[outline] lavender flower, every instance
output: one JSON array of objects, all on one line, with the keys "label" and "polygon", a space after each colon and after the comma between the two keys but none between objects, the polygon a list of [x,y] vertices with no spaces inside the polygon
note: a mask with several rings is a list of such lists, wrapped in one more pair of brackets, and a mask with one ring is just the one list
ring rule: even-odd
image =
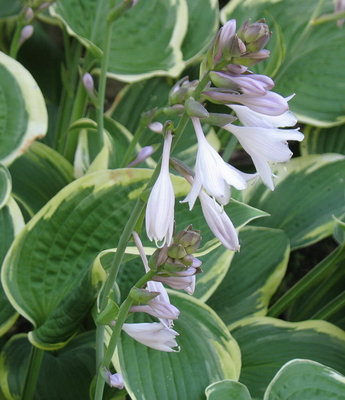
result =
[{"label": "lavender flower", "polygon": [[123,377],[121,373],[116,373],[112,374],[108,371],[107,375],[108,383],[111,387],[116,387],[114,388],[122,389],[124,388],[124,384]]}]

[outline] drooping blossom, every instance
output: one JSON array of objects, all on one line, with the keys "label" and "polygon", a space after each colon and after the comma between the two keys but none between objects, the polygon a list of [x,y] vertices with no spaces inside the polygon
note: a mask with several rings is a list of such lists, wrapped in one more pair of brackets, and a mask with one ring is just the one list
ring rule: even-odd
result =
[{"label": "drooping blossom", "polygon": [[147,203],[146,214],[146,230],[148,238],[155,241],[157,246],[161,248],[165,244],[170,244],[172,238],[174,223],[174,209],[175,199],[173,187],[169,173],[169,159],[172,140],[172,135],[169,131],[166,135],[164,142],[161,167],[160,173],[152,189]]},{"label": "drooping blossom", "polygon": [[216,199],[220,204],[224,205],[228,203],[230,199],[230,185],[240,190],[245,189],[246,187],[246,181],[238,171],[225,162],[217,152],[208,142],[203,132],[200,121],[198,118],[191,117],[198,141],[198,148],[195,167],[195,176],[190,193],[187,196],[184,201],[188,201],[191,210],[202,188],[204,188],[208,194]]},{"label": "drooping blossom", "polygon": [[258,173],[265,184],[273,191],[274,185],[270,166],[270,162],[283,162],[287,161],[291,158],[292,154],[288,146],[287,140],[294,140],[299,141],[303,140],[303,134],[297,129],[278,129],[279,126],[284,127],[296,124],[296,120],[292,113],[285,112],[277,116],[269,116],[258,113],[244,106],[234,105],[228,105],[234,110],[243,126],[239,126],[231,124],[225,125],[224,128],[236,136],[243,148],[251,157]]},{"label": "drooping blossom", "polygon": [[127,334],[137,341],[147,346],[157,350],[168,352],[175,352],[179,350],[174,348],[178,346],[175,338],[179,334],[172,329],[167,327],[161,323],[156,323],[125,323],[122,328]]},{"label": "drooping blossom", "polygon": [[124,382],[123,377],[121,373],[116,373],[112,374],[108,371],[107,377],[108,383],[111,387],[114,387],[119,389],[123,389],[124,387]]},{"label": "drooping blossom", "polygon": [[141,305],[136,305],[131,307],[131,312],[144,312],[155,317],[159,319],[161,323],[170,328],[174,324],[171,322],[179,317],[180,312],[175,306],[170,303],[170,300],[166,290],[163,285],[159,282],[149,281],[147,284],[147,290],[150,292],[159,292],[159,295],[151,300],[147,304]]},{"label": "drooping blossom", "polygon": [[213,233],[228,250],[238,251],[240,248],[238,236],[235,228],[231,220],[222,207],[203,191],[201,191],[199,195],[199,199],[201,204],[203,214],[208,225],[210,229]]},{"label": "drooping blossom", "polygon": [[[144,305],[136,305],[131,307],[131,312],[144,312],[158,318],[162,324],[170,328],[173,324],[173,320],[177,319],[180,313],[178,309],[170,303],[170,300],[167,292],[164,286],[160,282],[148,281],[146,289],[150,292],[159,293],[159,295],[155,297],[146,304]],[[148,262],[142,243],[138,234],[134,231],[132,234],[137,248],[145,269],[147,273],[150,269]]]}]

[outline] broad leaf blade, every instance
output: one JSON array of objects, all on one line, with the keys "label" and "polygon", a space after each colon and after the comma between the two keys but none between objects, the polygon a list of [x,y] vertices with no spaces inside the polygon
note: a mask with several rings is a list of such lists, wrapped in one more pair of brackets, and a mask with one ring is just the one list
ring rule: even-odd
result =
[{"label": "broad leaf blade", "polygon": [[334,370],[326,366],[316,362],[308,360],[297,360],[299,359],[288,362],[280,369],[271,382],[265,393],[264,400],[273,400],[277,399],[286,400],[293,398],[298,398],[318,400],[331,399],[343,399],[345,391],[345,377]]},{"label": "broad leaf blade", "polygon": [[[222,322],[212,310],[199,301],[185,295],[177,294],[171,297],[171,302],[181,310],[180,318],[176,321],[174,328],[179,334],[177,340],[182,351],[176,353],[167,353],[147,348],[126,335],[122,335],[118,352],[119,366],[125,380],[127,389],[132,399],[139,400],[148,398],[153,399],[205,399],[204,390],[207,385],[221,379],[237,379],[240,369],[240,354],[238,346],[226,330]],[[142,314],[136,316],[135,322],[142,321]]]},{"label": "broad leaf blade", "polygon": [[0,52],[0,85],[1,89],[0,94],[0,160],[3,164],[7,165],[24,152],[35,139],[45,135],[47,128],[47,112],[43,96],[37,84],[29,72],[18,62],[5,54]]},{"label": "broad leaf blade", "polygon": [[274,293],[283,279],[287,265],[289,256],[289,242],[283,231],[273,229],[265,228],[247,227],[240,231],[241,247],[241,251],[235,255],[231,262],[231,266],[218,288],[208,301],[208,304],[215,310],[225,323],[232,323],[237,320],[253,315],[264,315],[267,311],[268,305],[271,297]]},{"label": "broad leaf blade", "polygon": [[248,390],[244,385],[239,382],[234,381],[230,380],[222,380],[224,381],[217,382],[212,384],[207,387],[205,392],[208,400],[250,400],[252,399]]},{"label": "broad leaf blade", "polygon": [[264,317],[254,317],[239,321],[230,331],[237,341],[241,349],[242,359],[242,367],[240,381],[247,386],[254,398],[262,398],[268,384],[284,363],[296,358],[305,358],[325,364],[335,369],[341,373],[345,373],[345,335],[344,331],[331,324],[324,321],[313,320],[295,323],[287,322],[272,318]]},{"label": "broad leaf blade", "polygon": [[259,225],[283,229],[290,239],[292,249],[308,246],[332,234],[335,223],[334,217],[341,217],[345,212],[344,192],[345,166],[345,160],[342,155],[332,154],[325,154],[295,158],[285,165],[281,165],[276,169],[278,177],[276,189],[272,193],[262,185],[257,186],[247,193],[249,204],[269,213],[270,217],[261,219]]}]

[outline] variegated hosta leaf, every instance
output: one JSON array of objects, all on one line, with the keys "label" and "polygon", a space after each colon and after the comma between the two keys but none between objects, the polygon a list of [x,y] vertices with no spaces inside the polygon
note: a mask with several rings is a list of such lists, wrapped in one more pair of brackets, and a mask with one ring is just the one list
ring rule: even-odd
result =
[{"label": "variegated hosta leaf", "polygon": [[345,157],[338,154],[326,154],[322,155],[313,155],[295,158],[285,165],[281,165],[275,169],[278,176],[275,190],[271,192],[262,185],[255,186],[247,194],[247,202],[253,206],[270,213],[270,217],[263,218],[258,225],[282,229],[288,235],[293,249],[307,246],[320,240],[332,234],[335,223],[334,217],[341,217],[345,212],[344,190],[345,170]]},{"label": "variegated hosta leaf", "polygon": [[[212,310],[204,304],[192,297],[178,293],[171,296],[171,302],[181,310],[180,318],[175,322],[174,328],[179,334],[177,340],[181,352],[173,353],[166,353],[151,349],[135,341],[124,333],[122,334],[116,364],[124,377],[126,388],[133,400],[154,399],[205,399],[204,390],[208,384],[224,379],[232,379],[237,380],[240,372],[241,364],[240,350],[222,322]],[[143,314],[136,314],[134,320],[136,322],[143,322]]]},{"label": "variegated hosta leaf", "polygon": [[188,24],[188,29],[182,45],[183,59],[188,62],[192,61],[204,52],[215,36],[219,25],[219,5],[217,0],[187,0],[189,21]]},{"label": "variegated hosta leaf", "polygon": [[12,183],[11,176],[8,170],[4,165],[0,164],[0,209],[6,204],[8,200],[11,193],[12,187]]},{"label": "variegated hosta leaf", "polygon": [[321,400],[329,399],[340,400],[344,398],[345,390],[345,377],[333,369],[319,363],[309,360],[304,360],[296,359],[285,364],[277,373],[269,385],[265,393],[264,400],[277,400],[275,399],[287,400],[294,398]]},{"label": "variegated hosta leaf", "polygon": [[[222,18],[223,22],[229,18],[236,18],[239,25],[249,19],[255,21],[261,18],[266,18],[275,35],[274,24],[279,25],[286,50],[285,59],[277,72],[275,79],[277,84],[275,90],[286,96],[296,93],[295,98],[291,102],[291,108],[298,116],[300,121],[318,126],[329,126],[344,123],[345,117],[343,104],[344,92],[343,86],[338,83],[345,81],[345,71],[342,67],[345,62],[345,45],[343,32],[334,21],[329,22],[318,25],[314,25],[310,22],[321,15],[334,12],[334,2],[330,0],[319,2],[312,0],[306,0],[302,2],[298,0],[232,0],[222,11]],[[275,56],[271,62],[276,63]]]},{"label": "variegated hosta leaf", "polygon": [[15,197],[30,215],[33,215],[42,207],[61,189],[73,180],[73,172],[72,165],[61,155],[49,147],[39,142],[34,142],[30,147],[26,153],[16,160],[9,168],[13,182],[13,193]]},{"label": "variegated hosta leaf", "polygon": [[[95,336],[94,332],[87,332],[76,337],[64,348],[55,352],[45,352],[41,366],[35,395],[35,399],[63,400],[84,400],[89,398],[89,390],[91,382],[95,374],[95,351],[94,346]],[[31,345],[28,340],[27,335],[23,334],[19,334],[12,337],[3,348],[0,357],[0,385],[2,390],[6,396],[6,400],[18,400],[22,398],[21,395],[23,388],[30,357]]]},{"label": "variegated hosta leaf", "polygon": [[345,154],[345,125],[338,126],[326,129],[316,128],[304,131],[305,137],[301,145],[301,151],[302,155],[314,154],[333,153]]},{"label": "variegated hosta leaf", "polygon": [[[16,202],[10,197],[5,206],[0,209],[0,266],[1,266],[5,256],[16,235],[20,232],[24,225],[24,221],[22,215]],[[0,285],[0,336],[9,330],[17,318],[17,314],[16,312],[9,302],[5,294],[1,282]]]},{"label": "variegated hosta leaf", "polygon": [[224,380],[212,384],[207,387],[205,391],[206,397],[207,395],[207,400],[250,400],[252,399],[248,390],[242,383],[231,380]]},{"label": "variegated hosta leaf", "polygon": [[[53,349],[62,346],[76,331],[82,318],[88,311],[93,303],[101,277],[96,267],[90,272],[90,265],[101,250],[115,246],[137,198],[151,175],[152,170],[123,169],[103,171],[85,176],[65,187],[32,218],[12,245],[4,263],[3,283],[5,291],[14,307],[34,324],[34,329],[29,335],[31,341],[39,347]],[[180,177],[176,195],[186,194],[186,185]]]},{"label": "variegated hosta leaf", "polygon": [[270,299],[280,284],[284,276],[289,257],[289,241],[283,231],[267,228],[245,227],[240,233],[241,251],[235,255],[231,263],[231,267],[215,292],[207,302],[227,324],[251,315],[264,315],[267,311],[268,306]]},{"label": "variegated hosta leaf", "polygon": [[[188,8],[185,0],[153,0],[140,2],[134,7],[128,10],[113,24],[111,46],[108,73],[111,77],[129,82],[135,81],[157,75],[168,75],[177,76],[182,70],[184,65],[180,48],[187,30],[188,20]],[[52,9],[53,15],[58,17],[67,27],[69,33],[77,37],[82,43],[98,52],[103,48],[103,44],[107,13],[106,2],[87,0],[58,0]],[[111,5],[119,4],[119,0],[112,0]]]},{"label": "variegated hosta leaf", "polygon": [[47,128],[47,112],[43,96],[40,90],[32,76],[20,63],[0,51],[0,162],[8,166],[12,161],[23,153],[35,139],[45,135]]},{"label": "variegated hosta leaf", "polygon": [[[325,321],[313,320],[295,323],[287,322],[277,319],[265,317],[252,317],[240,321],[231,327],[231,333],[235,338],[240,346],[242,358],[242,365],[240,381],[247,386],[253,398],[262,399],[265,389],[274,376],[285,363],[293,359],[302,358],[316,361],[335,369],[341,373],[345,373],[345,332],[333,325]],[[309,397],[301,397],[305,400]]]}]

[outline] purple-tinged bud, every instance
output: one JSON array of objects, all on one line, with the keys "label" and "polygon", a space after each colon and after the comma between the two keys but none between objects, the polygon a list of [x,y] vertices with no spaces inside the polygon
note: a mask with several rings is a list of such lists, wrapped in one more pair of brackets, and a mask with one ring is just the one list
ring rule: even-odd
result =
[{"label": "purple-tinged bud", "polygon": [[153,270],[156,270],[161,266],[167,262],[168,256],[168,248],[169,247],[165,246],[161,248],[159,248],[154,252],[150,258],[148,263],[149,267]]},{"label": "purple-tinged bud", "polygon": [[124,388],[124,383],[122,374],[118,373],[112,374],[109,372],[107,373],[109,374],[108,376],[107,383],[112,387],[114,387],[121,390],[122,389]]},{"label": "purple-tinged bud", "polygon": [[137,155],[136,159],[127,165],[127,168],[130,167],[136,166],[137,165],[144,161],[153,154],[154,150],[153,146],[146,146],[142,148]]},{"label": "purple-tinged bud", "polygon": [[148,125],[148,128],[152,131],[156,133],[163,133],[163,124],[161,122],[155,121],[157,122],[153,122]]},{"label": "purple-tinged bud", "polygon": [[24,17],[26,22],[28,23],[32,21],[34,17],[34,13],[31,7],[29,7],[25,10]]},{"label": "purple-tinged bud", "polygon": [[232,89],[247,94],[258,95],[265,94],[266,92],[274,87],[274,83],[272,79],[264,75],[254,74],[249,74],[233,75],[229,73],[219,72],[215,72],[210,72],[210,77],[215,86],[227,89]]},{"label": "purple-tinged bud", "polygon": [[246,45],[248,52],[256,52],[262,49],[267,43],[270,38],[271,34],[269,30],[268,26],[263,20],[259,21],[249,25],[249,22],[245,22],[238,32],[239,37],[243,40]]},{"label": "purple-tinged bud", "polygon": [[41,11],[49,7],[50,7],[51,3],[52,2],[45,2],[41,4],[38,8],[39,11]]},{"label": "purple-tinged bud", "polygon": [[225,25],[220,29],[216,38],[213,48],[213,62],[216,64],[222,60],[223,56],[228,57],[229,53],[231,42],[236,32],[236,19],[228,20]]},{"label": "purple-tinged bud", "polygon": [[86,90],[90,95],[94,95],[94,81],[92,75],[89,73],[87,72],[83,75],[82,80],[83,84]]},{"label": "purple-tinged bud", "polygon": [[20,46],[27,40],[31,37],[34,31],[34,27],[31,25],[27,25],[22,29],[19,41],[19,46]]},{"label": "purple-tinged bud", "polygon": [[266,49],[263,49],[259,51],[254,53],[250,53],[241,57],[235,58],[233,59],[233,63],[242,65],[248,67],[252,66],[266,59],[270,56],[270,51]]},{"label": "purple-tinged bud", "polygon": [[167,275],[169,276],[186,270],[188,266],[186,266],[181,260],[171,259],[173,258],[168,258],[164,265],[162,267],[159,273],[161,275]]},{"label": "purple-tinged bud", "polygon": [[193,97],[191,97],[186,100],[185,105],[185,109],[188,115],[194,117],[202,118],[206,118],[210,115],[209,114],[205,107],[200,103],[196,101]]},{"label": "purple-tinged bud", "polygon": [[[174,243],[178,243],[184,247],[186,251],[186,254],[191,254],[197,250],[200,244],[201,240],[201,238],[200,231],[196,230],[193,230],[191,225],[184,230],[178,233],[174,238]],[[184,256],[180,257],[181,258]]]},{"label": "purple-tinged bud", "polygon": [[246,45],[244,43],[237,35],[235,35],[231,42],[229,50],[229,55],[228,59],[232,58],[233,57],[238,57],[246,53],[247,51]]},{"label": "purple-tinged bud", "polygon": [[226,66],[228,72],[234,74],[241,74],[247,71],[248,68],[242,65],[236,64],[228,64],[227,67]]},{"label": "purple-tinged bud", "polygon": [[183,104],[187,98],[191,96],[194,90],[198,83],[197,79],[191,82],[188,79],[188,77],[185,77],[183,78],[177,82],[175,84],[170,91],[169,96],[169,104],[172,105],[179,104]]},{"label": "purple-tinged bud", "polygon": [[252,110],[263,114],[275,116],[273,115],[281,115],[289,109],[287,101],[285,98],[274,92],[269,91],[265,94],[260,96],[256,96],[245,94],[238,94],[228,90],[219,90],[215,89],[212,91],[204,92],[204,95],[209,99],[217,103],[224,104],[238,103],[246,106]]}]

